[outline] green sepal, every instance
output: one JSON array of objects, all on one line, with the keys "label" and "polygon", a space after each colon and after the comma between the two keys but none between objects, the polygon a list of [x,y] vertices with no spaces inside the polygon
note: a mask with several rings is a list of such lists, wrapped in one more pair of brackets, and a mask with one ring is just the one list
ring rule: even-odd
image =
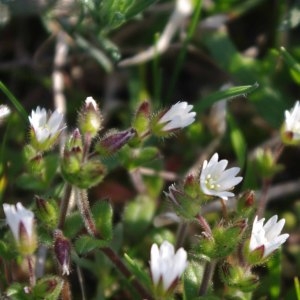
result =
[{"label": "green sepal", "polygon": [[96,203],[92,208],[94,219],[96,226],[101,235],[101,238],[108,241],[112,239],[113,235],[113,210],[111,205],[109,201],[105,200],[101,200]]},{"label": "green sepal", "polygon": [[37,218],[47,227],[52,230],[56,228],[58,220],[58,216],[59,210],[58,206],[55,200],[54,199],[50,199],[46,200],[39,197],[35,197],[36,206],[36,210],[35,210]]},{"label": "green sepal", "polygon": [[93,237],[86,235],[82,236],[80,236],[75,242],[75,249],[78,254],[82,255],[92,251],[100,248],[106,247],[110,244],[107,241],[96,239]]},{"label": "green sepal", "polygon": [[239,290],[243,292],[250,292],[254,291],[257,287],[259,283],[259,279],[257,275],[253,274],[248,270],[246,270],[240,266],[236,264],[237,265],[232,265],[227,262],[224,262],[221,266],[220,264],[219,272],[221,280],[228,286],[235,289]]},{"label": "green sepal", "polygon": [[83,164],[82,164],[78,172],[73,173],[69,173],[67,169],[66,168],[65,169],[63,163],[61,169],[64,179],[73,185],[80,188],[81,189],[88,189],[100,183],[103,179],[106,174],[106,169],[102,163],[100,161],[96,160],[90,160]]},{"label": "green sepal", "polygon": [[56,276],[45,276],[37,282],[33,289],[32,293],[34,298],[32,299],[35,299],[56,300],[60,298],[60,296],[64,283],[64,282],[60,277]]}]

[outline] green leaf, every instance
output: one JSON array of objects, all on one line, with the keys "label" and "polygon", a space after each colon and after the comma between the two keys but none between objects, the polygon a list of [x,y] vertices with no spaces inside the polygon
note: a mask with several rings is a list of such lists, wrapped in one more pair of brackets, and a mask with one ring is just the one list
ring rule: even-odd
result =
[{"label": "green leaf", "polygon": [[144,270],[142,270],[140,265],[132,259],[129,255],[125,253],[124,256],[124,257],[126,261],[129,265],[131,271],[135,276],[137,278],[146,286],[149,288],[151,287],[151,280],[149,274],[149,273]]},{"label": "green leaf", "polygon": [[28,115],[26,111],[23,107],[20,102],[9,90],[4,84],[1,80],[0,83],[0,89],[8,98],[15,107],[16,109],[27,123],[28,117]]},{"label": "green leaf", "polygon": [[127,205],[124,212],[124,227],[125,233],[127,237],[135,241],[143,237],[147,230],[150,225],[151,225],[155,210],[156,206],[154,201],[146,195],[141,195]]},{"label": "green leaf", "polygon": [[198,261],[191,260],[193,261],[190,261],[188,266],[185,272],[184,273],[183,280],[184,296],[183,300],[188,300],[193,299],[197,297],[203,276],[204,268],[204,263],[201,263]]},{"label": "green leaf", "polygon": [[232,145],[238,160],[239,164],[240,167],[243,168],[245,163],[247,146],[246,141],[243,134],[236,123],[232,115],[228,114],[227,116],[229,124],[230,130],[230,137]]},{"label": "green leaf", "polygon": [[69,215],[68,216],[65,222],[64,229],[64,233],[66,237],[70,238],[74,238],[79,231],[81,230],[84,225],[82,219],[82,218],[79,212],[75,212]]},{"label": "green leaf", "polygon": [[253,85],[240,86],[236,87],[232,87],[226,90],[219,91],[212,94],[200,100],[194,107],[194,111],[198,112],[196,113],[200,113],[202,112],[207,108],[211,106],[215,103],[221,100],[228,100],[241,96],[243,96],[250,93],[254,91],[259,87],[258,83],[254,83]]},{"label": "green leaf", "polygon": [[297,300],[300,300],[300,286],[298,277],[295,277],[294,280],[295,289],[297,298]]},{"label": "green leaf", "polygon": [[78,238],[75,243],[75,248],[78,254],[85,254],[96,249],[109,246],[107,241],[99,240],[95,238],[90,236],[85,235]]},{"label": "green leaf", "polygon": [[112,225],[113,219],[112,221],[113,215],[113,210],[111,204],[108,202],[110,201],[102,200],[96,203],[92,208],[92,210],[96,226],[100,233],[102,238],[106,240],[111,240],[113,235],[113,223]]},{"label": "green leaf", "polygon": [[10,248],[5,242],[0,240],[0,257],[1,257],[6,260],[7,260],[11,259],[15,257],[15,252],[11,250],[11,246]]},{"label": "green leaf", "polygon": [[151,5],[158,1],[159,0],[135,0],[131,6],[130,6],[126,12],[126,20],[128,20],[140,13],[142,12]]},{"label": "green leaf", "polygon": [[125,146],[119,151],[120,158],[123,164],[129,169],[133,169],[150,162],[160,157],[160,152],[158,148],[149,146],[149,147],[134,149]]},{"label": "green leaf", "polygon": [[280,53],[288,66],[292,77],[296,83],[300,84],[300,65],[296,59],[283,47],[280,48]]}]

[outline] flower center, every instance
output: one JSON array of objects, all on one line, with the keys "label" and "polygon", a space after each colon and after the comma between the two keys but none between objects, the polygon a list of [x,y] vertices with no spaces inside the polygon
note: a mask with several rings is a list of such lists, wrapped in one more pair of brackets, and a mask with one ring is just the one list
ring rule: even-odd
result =
[{"label": "flower center", "polygon": [[210,190],[216,190],[220,188],[221,187],[220,184],[217,183],[217,177],[215,176],[210,175],[212,174],[208,174],[205,179],[205,183],[206,187]]}]

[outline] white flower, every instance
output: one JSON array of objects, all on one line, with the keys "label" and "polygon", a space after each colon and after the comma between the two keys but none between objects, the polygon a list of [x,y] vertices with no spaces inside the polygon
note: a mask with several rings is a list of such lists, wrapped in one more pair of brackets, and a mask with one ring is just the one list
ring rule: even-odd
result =
[{"label": "white flower", "polygon": [[6,118],[11,112],[11,111],[8,106],[4,105],[0,105],[0,122]]},{"label": "white flower", "polygon": [[265,225],[263,225],[265,218],[258,220],[257,215],[254,220],[252,230],[249,247],[251,252],[258,248],[263,247],[264,252],[263,253],[263,258],[267,257],[270,254],[277,249],[286,241],[290,234],[280,234],[282,230],[285,223],[285,219],[282,219],[277,222],[278,216],[276,215],[269,219]]},{"label": "white flower", "polygon": [[203,164],[201,173],[200,178],[200,186],[204,194],[214,196],[220,197],[224,200],[228,200],[228,197],[233,197],[234,193],[228,191],[234,188],[233,187],[242,181],[243,177],[235,177],[240,170],[240,168],[236,167],[231,168],[227,170],[224,170],[228,164],[228,160],[222,160],[218,161],[218,155],[216,152],[207,163],[206,159]]},{"label": "white flower", "polygon": [[36,248],[36,236],[34,230],[34,214],[29,210],[27,210],[20,202],[15,205],[3,204],[3,208],[6,218],[7,223],[9,226],[17,243],[19,246],[19,250],[24,254],[33,253]]},{"label": "white flower", "polygon": [[168,131],[183,128],[193,123],[195,120],[196,113],[190,111],[193,109],[193,105],[188,105],[188,103],[186,102],[178,102],[170,108],[159,120],[158,123],[160,124],[164,124],[163,128],[161,129],[164,131]]},{"label": "white flower", "polygon": [[292,133],[292,135],[291,139],[295,141],[299,141],[300,139],[300,104],[298,100],[290,111],[286,110],[285,113],[284,131],[288,133]]},{"label": "white flower", "polygon": [[157,286],[161,280],[164,291],[167,291],[171,286],[181,275],[184,271],[187,266],[187,252],[182,248],[178,249],[176,254],[174,250],[174,246],[167,241],[164,241],[159,249],[157,244],[153,244],[151,248],[151,258],[150,262],[151,274],[154,285]]},{"label": "white flower", "polygon": [[63,124],[63,120],[64,116],[56,110],[50,115],[47,113],[45,108],[41,108],[38,106],[35,112],[33,109],[30,117],[29,115],[29,120],[34,133],[35,138],[37,142],[41,144],[50,141],[54,142],[54,141],[60,133],[66,126]]}]

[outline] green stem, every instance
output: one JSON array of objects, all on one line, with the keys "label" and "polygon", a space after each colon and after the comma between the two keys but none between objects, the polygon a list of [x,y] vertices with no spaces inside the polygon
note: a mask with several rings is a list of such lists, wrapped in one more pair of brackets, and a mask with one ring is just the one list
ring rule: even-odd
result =
[{"label": "green stem", "polygon": [[203,277],[199,291],[199,296],[205,296],[207,292],[213,276],[217,262],[217,260],[211,260],[211,261],[206,263],[204,272]]}]

